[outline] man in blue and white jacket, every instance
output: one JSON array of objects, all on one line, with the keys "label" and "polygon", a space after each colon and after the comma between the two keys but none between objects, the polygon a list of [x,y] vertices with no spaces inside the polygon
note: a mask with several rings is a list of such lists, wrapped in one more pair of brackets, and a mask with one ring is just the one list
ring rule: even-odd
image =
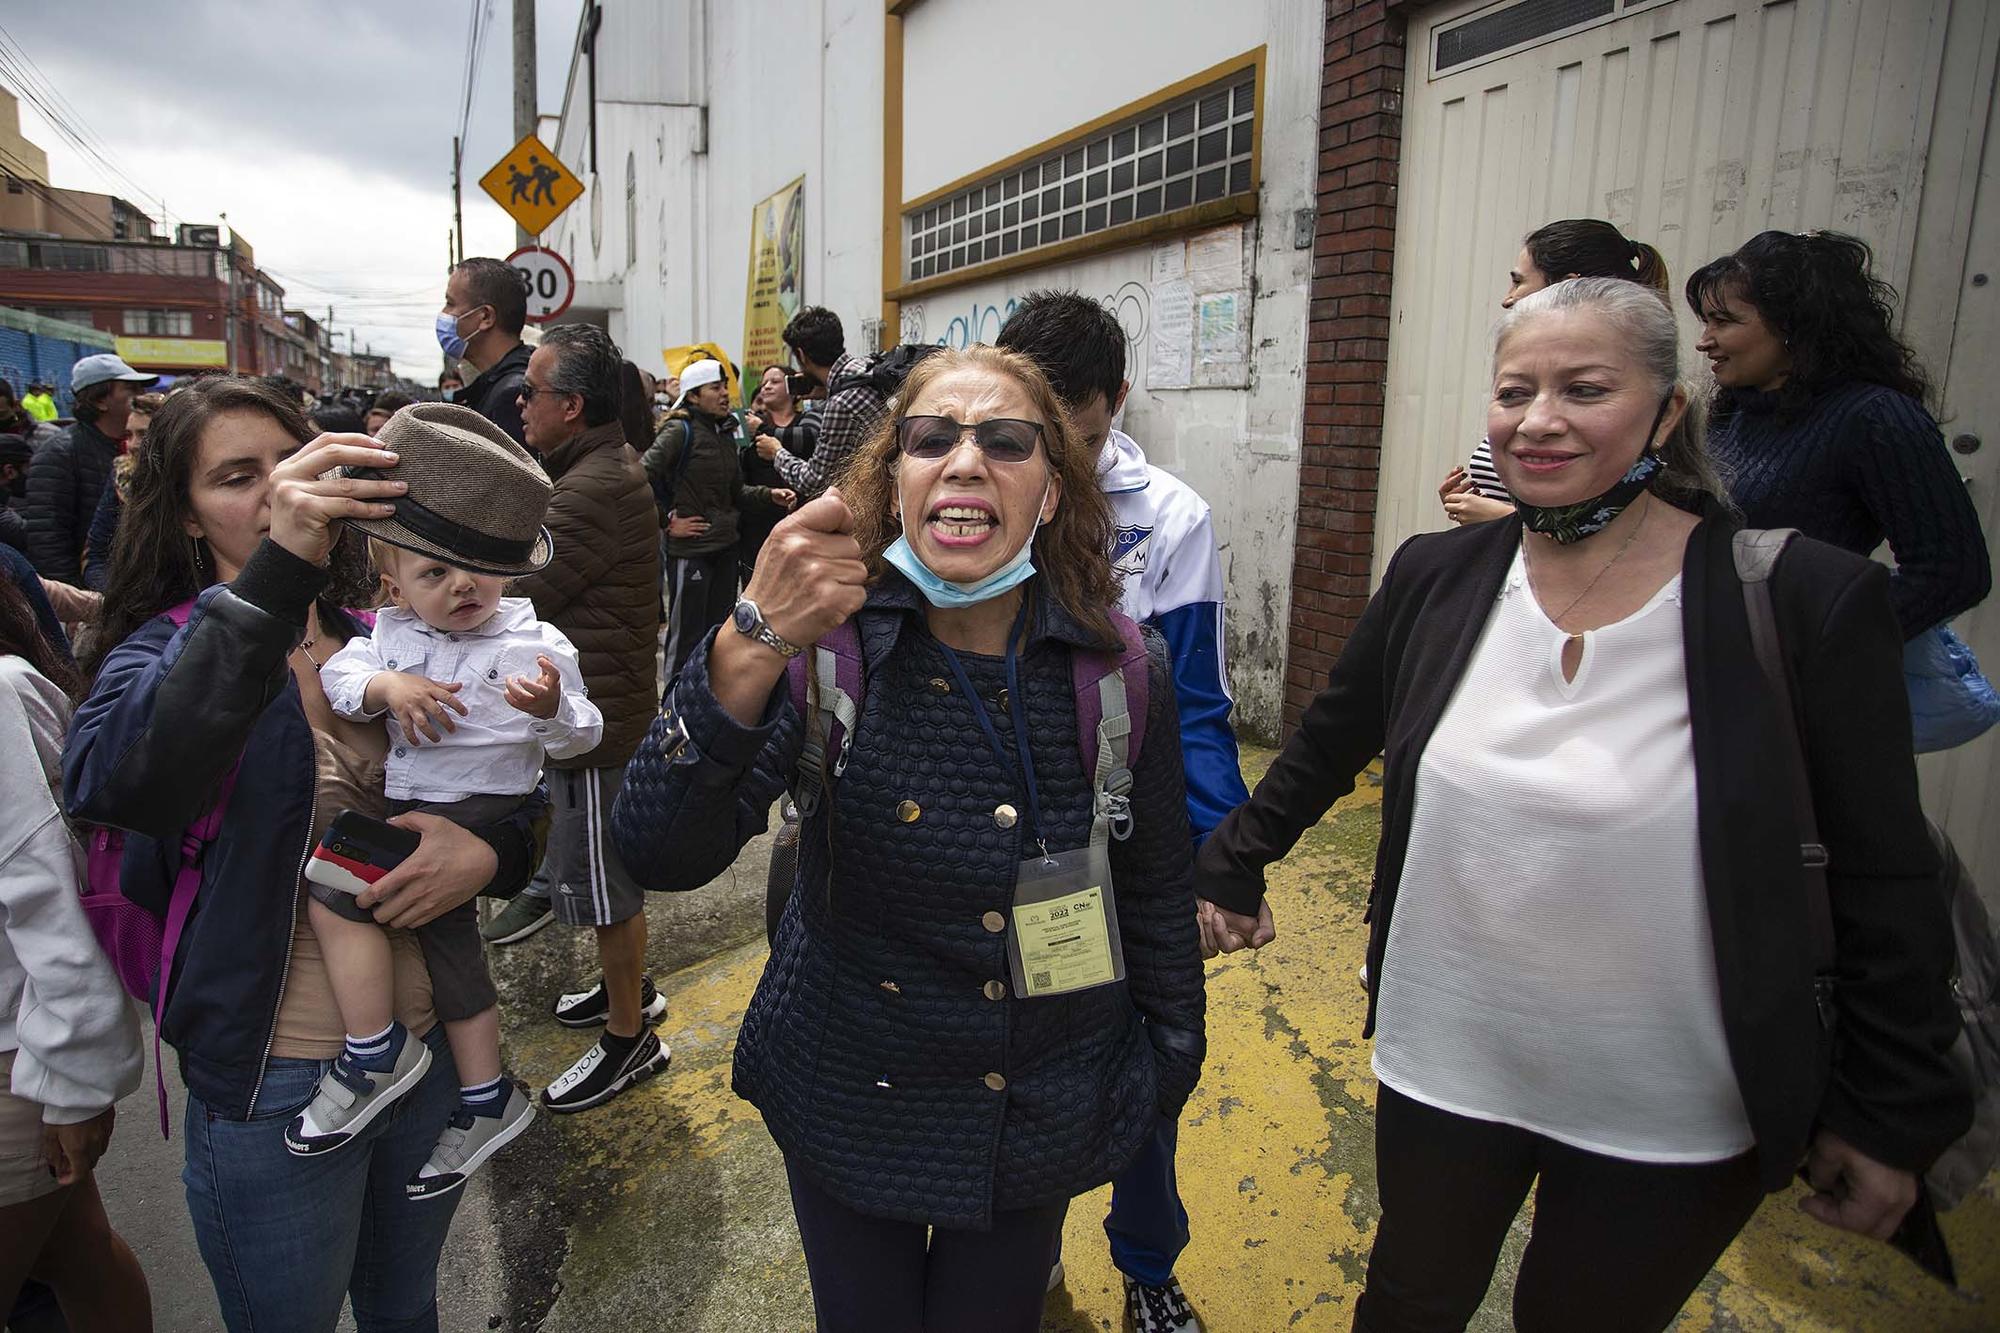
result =
[{"label": "man in blue and white jacket", "polygon": [[[997,338],[998,346],[1030,356],[1050,379],[1083,439],[1099,450],[1098,476],[1117,517],[1114,565],[1123,578],[1121,609],[1133,620],[1159,628],[1171,651],[1191,828],[1198,845],[1231,810],[1248,799],[1234,736],[1223,639],[1223,581],[1209,505],[1186,483],[1148,462],[1138,443],[1112,425],[1128,391],[1125,334],[1112,312],[1075,292],[1034,292],[1019,304]],[[1188,1333],[1201,1327],[1174,1275],[1175,1261],[1188,1242],[1187,1216],[1176,1189],[1174,1163],[1177,1124],[1163,1117],[1155,1134],[1115,1181],[1107,1227],[1114,1262],[1124,1276],[1128,1318],[1136,1333]]]}]

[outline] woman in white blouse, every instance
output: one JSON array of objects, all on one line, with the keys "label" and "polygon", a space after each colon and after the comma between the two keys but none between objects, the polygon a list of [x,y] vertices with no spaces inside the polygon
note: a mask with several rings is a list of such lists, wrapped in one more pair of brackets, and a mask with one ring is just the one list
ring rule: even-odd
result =
[{"label": "woman in white blouse", "polygon": [[40,633],[23,593],[0,573],[0,1326],[5,1324],[27,1279],[51,1287],[69,1328],[78,1333],[135,1333],[152,1328],[148,1288],[135,1257],[108,1221],[92,1175],[112,1136],[115,1102],[136,1088],[143,1072],[138,1020],[117,976],[93,937],[78,895],[83,855],[55,799],[61,749],[73,705],[65,689],[76,684],[74,669]]},{"label": "woman in white blouse", "polygon": [[1410,540],[1396,555],[1321,694],[1254,795],[1208,839],[1198,859],[1198,894],[1216,907],[1224,947],[1249,939],[1267,864],[1286,853],[1378,751],[1387,758],[1370,946],[1381,1219],[1355,1327],[1374,1331],[1461,1328],[1481,1301],[1506,1230],[1532,1186],[1535,1226],[1513,1293],[1519,1328],[1663,1329],[1767,1192],[1784,1188],[1803,1161],[1816,1192],[1803,1206],[1823,1221],[1887,1239],[1917,1197],[1917,1176],[1968,1124],[1971,1103],[1944,1058],[1957,1026],[1946,982],[1951,940],[1917,796],[1896,626],[1882,567],[1816,542],[1793,541],[1770,584],[1805,741],[1837,942],[1837,1045],[1829,1041],[1816,1005],[1808,894],[1785,760],[1792,723],[1761,677],[1730,546],[1736,529],[1701,453],[1698,414],[1679,382],[1675,320],[1656,294],[1630,281],[1590,278],[1557,283],[1516,303],[1497,324],[1488,436],[1519,516]]}]

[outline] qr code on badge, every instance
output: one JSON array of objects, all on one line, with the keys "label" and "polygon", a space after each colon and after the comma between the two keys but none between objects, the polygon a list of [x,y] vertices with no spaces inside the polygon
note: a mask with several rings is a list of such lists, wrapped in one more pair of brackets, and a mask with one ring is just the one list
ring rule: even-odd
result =
[{"label": "qr code on badge", "polygon": [[1036,971],[1031,976],[1031,990],[1044,990],[1052,987],[1052,974],[1048,971]]}]

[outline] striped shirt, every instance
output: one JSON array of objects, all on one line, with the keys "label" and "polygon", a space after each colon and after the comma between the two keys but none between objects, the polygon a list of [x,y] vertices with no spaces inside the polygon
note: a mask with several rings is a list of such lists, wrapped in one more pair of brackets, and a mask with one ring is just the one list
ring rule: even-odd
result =
[{"label": "striped shirt", "polygon": [[1466,471],[1477,492],[1484,497],[1507,503],[1513,503],[1513,498],[1502,482],[1494,466],[1490,443],[1483,437],[1473,452],[1467,464]]}]

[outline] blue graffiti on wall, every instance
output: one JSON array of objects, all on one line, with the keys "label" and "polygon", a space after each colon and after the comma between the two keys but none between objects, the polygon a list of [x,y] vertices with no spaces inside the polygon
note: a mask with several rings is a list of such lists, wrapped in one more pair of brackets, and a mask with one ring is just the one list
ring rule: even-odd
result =
[{"label": "blue graffiti on wall", "polygon": [[[991,344],[1020,304],[1020,298],[1009,296],[1003,304],[973,302],[946,323],[943,333],[933,339],[928,336],[928,310],[921,303],[907,303],[903,306],[900,331],[901,341],[908,343],[933,341],[938,345],[961,350],[974,344]],[[1100,297],[1099,302],[1118,317],[1130,347],[1136,352],[1144,339],[1150,304],[1150,293],[1143,283],[1128,281],[1113,293]]]},{"label": "blue graffiti on wall", "polygon": [[1008,297],[1003,308],[990,303],[982,305],[976,302],[969,306],[965,314],[954,316],[949,322],[943,334],[935,340],[940,345],[961,350],[973,344],[994,342],[1007,319],[1013,315],[1019,304],[1018,298]]}]

